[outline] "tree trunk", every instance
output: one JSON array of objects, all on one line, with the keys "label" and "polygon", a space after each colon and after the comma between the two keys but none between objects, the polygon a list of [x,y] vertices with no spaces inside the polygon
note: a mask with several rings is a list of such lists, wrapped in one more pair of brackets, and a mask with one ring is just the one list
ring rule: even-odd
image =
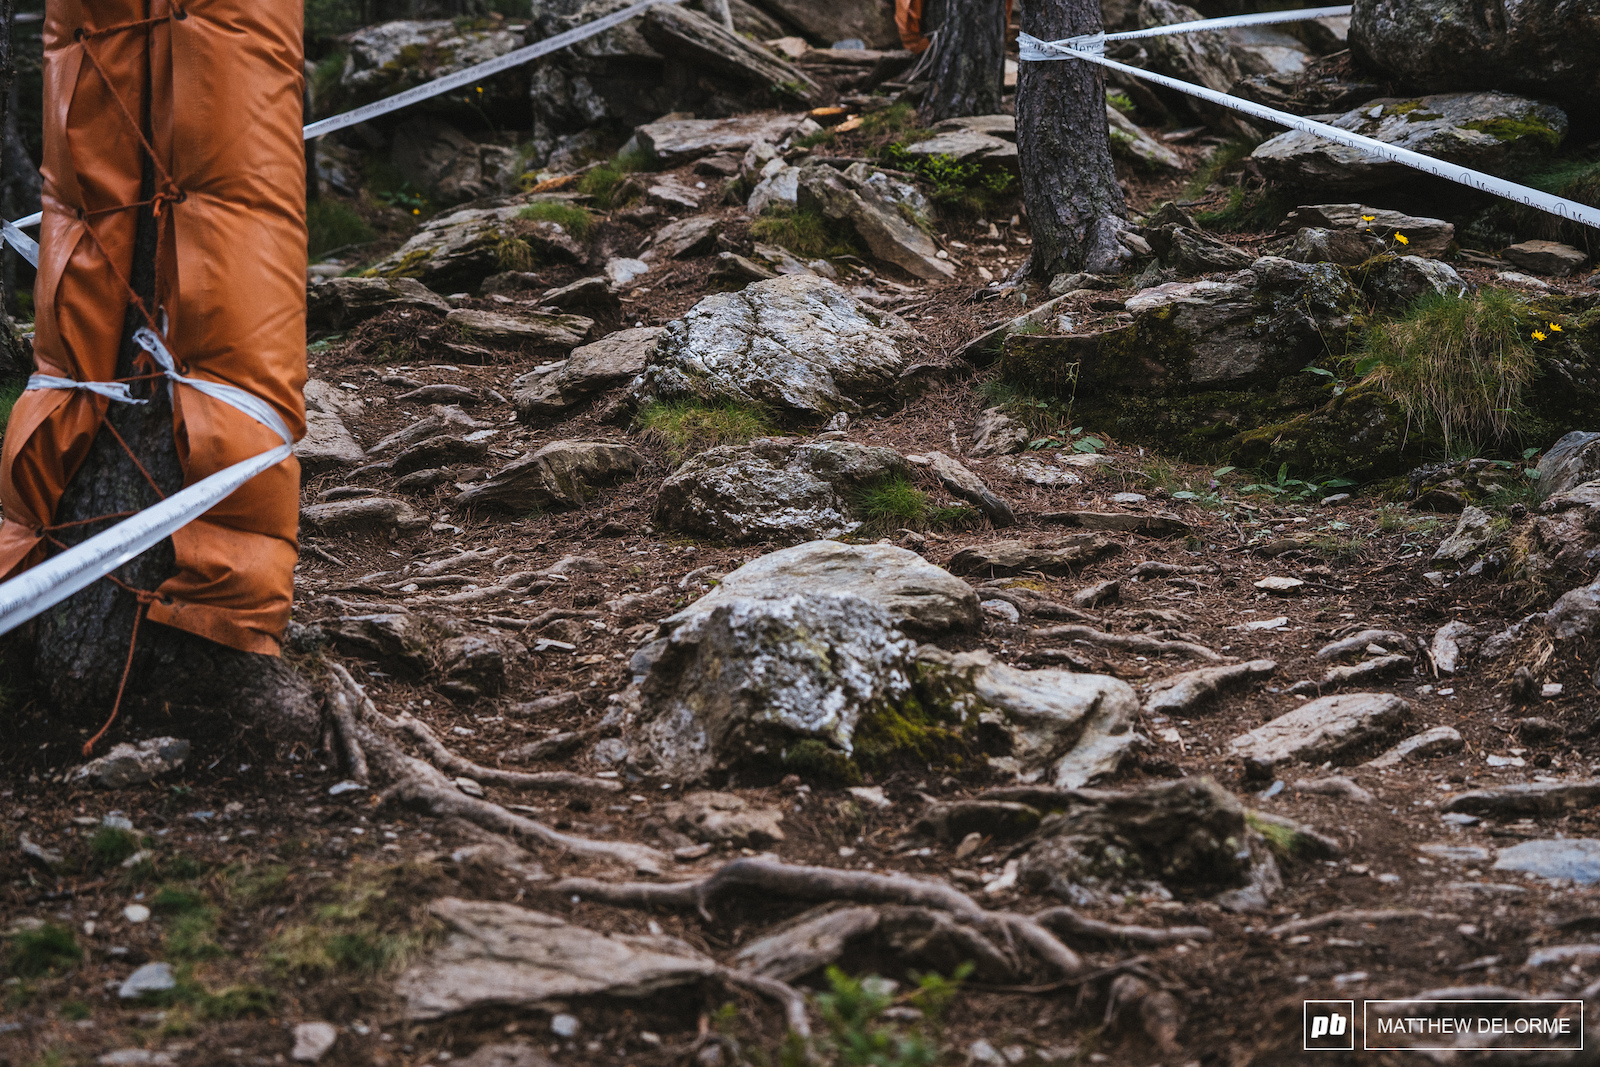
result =
[{"label": "tree trunk", "polygon": [[[15,72],[14,27],[15,0],[0,0],[0,20],[4,21],[0,33],[0,135],[7,138],[0,146],[0,165],[6,172],[0,181],[7,195],[15,187],[10,169],[15,165],[9,135],[15,128],[15,119],[11,109]],[[14,335],[8,311],[14,278],[17,253],[7,247],[0,255],[4,257],[5,266],[0,279],[0,377],[8,380],[29,368],[22,344]],[[0,209],[12,210],[14,197],[0,194]],[[8,214],[7,219],[17,216]]]},{"label": "tree trunk", "polygon": [[[1021,62],[1017,99],[1017,139],[1023,193],[1033,241],[1030,258],[1021,275],[1044,279],[1063,272],[1115,273],[1130,255],[1117,238],[1126,227],[1124,197],[1114,171],[1110,149],[1102,68],[1084,61],[1065,60]],[[1102,30],[1100,0],[1027,0],[1022,9],[1022,31],[1047,42]]]},{"label": "tree trunk", "polygon": [[920,109],[925,119],[935,121],[965,116],[996,114],[1000,112],[1003,92],[1005,40],[1005,0],[949,0],[944,19],[936,28],[929,77],[930,86]]},{"label": "tree trunk", "polygon": [[[308,685],[278,658],[238,651],[147,620],[137,626],[137,647],[129,655],[142,607],[132,593],[108,579],[90,585],[39,616],[34,631],[35,673],[49,703],[65,716],[93,730],[108,718],[127,679],[123,705],[131,720],[154,705],[164,717],[187,709],[198,714],[191,724],[203,734],[215,729],[219,737],[235,736],[240,727],[260,726],[281,737],[314,741],[320,728],[320,711]],[[132,393],[148,404],[110,404],[106,419],[117,435],[102,429],[61,497],[55,524],[83,523],[57,531],[56,538],[68,547],[110,527],[117,519],[88,520],[145,509],[183,488],[184,477],[175,442],[171,401],[165,380],[132,382]],[[147,206],[138,211],[133,262],[122,266],[145,306],[154,309],[158,220]],[[154,591],[177,571],[174,548],[169,538],[124,565],[114,575],[131,589]],[[146,323],[136,306],[128,300],[116,374],[120,378],[136,375],[134,332]],[[149,67],[145,68],[141,120],[147,140],[151,137]],[[155,167],[145,155],[140,198],[147,201],[155,191]]]}]

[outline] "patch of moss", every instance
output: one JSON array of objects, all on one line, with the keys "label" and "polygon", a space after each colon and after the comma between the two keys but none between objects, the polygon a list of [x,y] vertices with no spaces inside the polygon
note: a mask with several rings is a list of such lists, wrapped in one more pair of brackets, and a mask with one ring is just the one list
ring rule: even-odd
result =
[{"label": "patch of moss", "polygon": [[806,782],[825,787],[839,787],[859,785],[862,779],[861,769],[847,756],[819,739],[808,738],[796,742],[781,751],[780,762],[783,772],[796,774]]},{"label": "patch of moss", "polygon": [[284,927],[266,948],[267,961],[282,974],[309,977],[340,973],[369,974],[389,971],[399,966],[437,935],[440,926],[426,914],[425,903],[440,891],[438,872],[421,864],[403,864],[386,867],[370,864],[353,865],[346,878],[321,889],[311,919]]},{"label": "patch of moss", "polygon": [[617,188],[629,174],[650,169],[651,160],[642,153],[626,152],[585,172],[578,184],[579,191],[594,198],[595,203],[603,209],[608,209],[626,206],[616,195]]},{"label": "patch of moss", "polygon": [[865,770],[880,775],[896,769],[909,767],[926,771],[927,765],[960,766],[972,752],[974,738],[967,735],[959,718],[940,716],[935,705],[910,696],[897,706],[880,709],[863,716],[858,724],[852,741],[855,761]]},{"label": "patch of moss", "polygon": [[1462,128],[1470,129],[1488,134],[1503,143],[1512,143],[1530,140],[1541,144],[1551,152],[1560,147],[1562,135],[1547,123],[1530,113],[1517,117],[1503,117],[1485,120],[1472,120],[1461,124]]},{"label": "patch of moss", "polygon": [[431,257],[433,249],[416,249],[402,257],[394,266],[381,272],[376,268],[372,268],[362,273],[363,277],[407,278],[420,278],[424,271],[424,266]]},{"label": "patch of moss", "polygon": [[768,436],[776,432],[775,424],[767,413],[759,408],[730,401],[709,402],[695,399],[668,401],[652,401],[641,408],[635,419],[634,428],[643,435],[659,442],[678,460],[692,451],[724,444],[744,444],[757,437]]},{"label": "patch of moss", "polygon": [[22,930],[10,936],[5,942],[3,960],[5,973],[22,979],[37,978],[63,973],[74,968],[81,961],[83,953],[70,927],[46,922],[38,928]]},{"label": "patch of moss", "polygon": [[757,241],[780,246],[803,258],[829,258],[848,255],[860,255],[864,252],[857,243],[854,231],[848,224],[830,219],[814,208],[793,209],[785,208],[770,208],[751,223],[750,233]]},{"label": "patch of moss", "polygon": [[526,240],[508,235],[502,235],[495,244],[494,253],[499,270],[525,272],[531,270],[536,264],[536,257],[532,247]]},{"label": "patch of moss", "polygon": [[139,851],[139,838],[131,831],[119,827],[101,826],[89,841],[89,863],[92,870],[101,871],[116,867]]}]

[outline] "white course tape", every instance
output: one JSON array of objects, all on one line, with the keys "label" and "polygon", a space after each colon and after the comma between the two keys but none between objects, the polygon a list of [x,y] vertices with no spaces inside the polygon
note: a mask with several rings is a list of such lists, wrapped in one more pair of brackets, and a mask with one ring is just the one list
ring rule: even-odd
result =
[{"label": "white course tape", "polygon": [[274,408],[265,401],[243,389],[229,384],[183,376],[177,372],[175,360],[157,335],[147,327],[142,327],[133,334],[134,342],[151,355],[169,379],[169,393],[180,383],[232,406],[277,433],[286,444],[293,444],[293,434]]},{"label": "white course tape", "polygon": [[37,242],[21,231],[18,226],[27,220],[20,220],[16,223],[0,220],[0,230],[5,242],[10,244],[29,264],[38,268],[39,248]]},{"label": "white course tape", "polygon": [[129,387],[126,383],[93,381],[83,382],[50,375],[35,373],[27,379],[26,390],[51,389],[74,389],[94,393],[122,403],[143,404],[149,401],[133,398]]},{"label": "white course tape", "polygon": [[0,635],[7,632],[117,569],[214,507],[250,479],[292,455],[292,446],[285,444],[217,472],[16,577],[0,585]]},{"label": "white course tape", "polygon": [[1570,221],[1600,229],[1600,210],[1465,167],[1454,165],[1352,132],[1197,85],[1115,61],[1086,50],[1075,49],[1064,42],[1046,42],[1025,33],[1019,35],[1019,58],[1025,61],[1047,61],[1077,59],[1097,64],[1270,122],[1306,132],[1363,152],[1546,212]]},{"label": "white course tape", "polygon": [[24,229],[39,225],[42,220],[42,211],[25,216],[14,221],[12,225]]},{"label": "white course tape", "polygon": [[1258,25],[1286,23],[1352,15],[1352,5],[1269,12],[1214,18],[1105,34],[1104,39],[1108,41],[1139,38],[1193,32],[1204,32]]},{"label": "white course tape", "polygon": [[643,0],[633,5],[578,27],[495,58],[342,114],[311,123],[304,128],[304,137],[309,139],[360,123],[398,109],[469,84],[579,42],[622,23],[661,3],[678,3],[682,0]]}]

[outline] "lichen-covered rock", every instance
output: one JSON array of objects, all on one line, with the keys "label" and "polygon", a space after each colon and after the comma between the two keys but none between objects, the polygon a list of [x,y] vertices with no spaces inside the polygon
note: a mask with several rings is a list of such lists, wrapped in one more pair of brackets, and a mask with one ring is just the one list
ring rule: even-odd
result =
[{"label": "lichen-covered rock", "polygon": [[803,168],[797,177],[797,203],[800,208],[816,209],[828,218],[850,225],[875,258],[894,265],[917,277],[930,280],[943,280],[954,276],[955,268],[949,261],[938,257],[939,247],[918,224],[914,212],[885,196],[881,183],[876,185],[863,180],[861,173],[842,173],[828,166],[819,165]]},{"label": "lichen-covered rock", "polygon": [[665,805],[660,813],[671,828],[698,841],[709,843],[724,843],[742,847],[765,848],[786,838],[780,826],[784,815],[776,808],[753,806],[735,794],[707,791],[697,791],[685,795],[679,800]]},{"label": "lichen-covered rock", "polygon": [[[523,45],[522,35],[496,24],[482,29],[466,21],[440,19],[392,21],[366,27],[350,35],[343,47],[345,63],[339,78],[340,103],[362,103],[384,97],[500,56]],[[518,111],[525,83],[515,76],[505,81],[486,80],[481,106],[497,111]]]},{"label": "lichen-covered rock", "polygon": [[640,384],[640,399],[724,401],[763,406],[790,420],[824,419],[840,411],[855,412],[893,399],[906,360],[899,345],[914,335],[905,323],[854,298],[825,278],[795,275],[758,282],[736,292],[705,297],[683,317],[665,326]]},{"label": "lichen-covered rock", "polygon": [[882,609],[853,594],[817,593],[774,599],[726,597],[710,609],[691,612],[665,636],[644,647],[634,658],[640,708],[632,739],[632,760],[653,773],[675,781],[697,781],[753,762],[779,768],[791,764],[790,750],[807,741],[845,761],[853,754],[856,730],[864,717],[894,709],[911,695],[915,650]]},{"label": "lichen-covered rock", "polygon": [[1255,258],[1250,253],[1222,241],[1199,229],[1175,224],[1169,224],[1161,227],[1146,229],[1144,235],[1152,248],[1166,264],[1185,274],[1199,274],[1222,271],[1236,271],[1250,266]]},{"label": "lichen-covered rock", "polygon": [[446,315],[446,323],[471,340],[493,344],[522,344],[569,349],[582,343],[594,325],[593,320],[582,316],[534,311],[505,312],[458,308]]},{"label": "lichen-covered rock", "polygon": [[1132,727],[1140,706],[1132,686],[1116,678],[1052,669],[1025,671],[1006,666],[985,651],[951,654],[929,645],[918,650],[918,690],[924,703],[949,708],[951,717],[965,722],[975,715],[991,768],[1020,782],[1047,782],[1059,788],[1078,788],[1116,771],[1125,755],[1142,740]]},{"label": "lichen-covered rock", "polygon": [[852,496],[860,489],[896,475],[907,476],[910,466],[892,449],[840,441],[799,443],[791,439],[758,439],[745,446],[726,446],[708,450],[688,460],[663,483],[657,498],[655,517],[664,527],[738,543],[770,541],[795,543],[843,535],[862,525],[853,516]]},{"label": "lichen-covered rock", "polygon": [[1447,263],[1414,255],[1398,256],[1386,253],[1369,262],[1360,276],[1361,289],[1383,309],[1401,309],[1428,294],[1464,296],[1469,288],[1467,282]]},{"label": "lichen-covered rock", "polygon": [[851,545],[836,541],[820,540],[765,554],[726,575],[715,590],[663,622],[670,627],[736,598],[781,598],[812,593],[853,594],[869,601],[887,613],[898,628],[918,635],[933,636],[976,629],[982,618],[977,595],[965,582],[908,550],[885,544]]},{"label": "lichen-covered rock", "polygon": [[88,781],[105,788],[118,788],[145,783],[160,775],[180,769],[190,753],[191,745],[188,740],[171,737],[156,737],[133,743],[117,743],[104,755],[91,760],[74,770],[71,775],[73,781]]},{"label": "lichen-covered rock", "polygon": [[1246,811],[1236,798],[1210,779],[1192,777],[1131,792],[1089,794],[1066,811],[1046,817],[1020,861],[1019,880],[1038,890],[1047,890],[1076,906],[1104,904],[1130,893],[1166,899],[1213,899],[1231,910],[1257,910],[1281,885],[1281,876],[1264,840],[1249,824]]},{"label": "lichen-covered rock", "polygon": [[1231,740],[1232,754],[1243,760],[1247,776],[1267,776],[1279,764],[1295,760],[1315,763],[1331,759],[1338,762],[1383,738],[1410,716],[1410,705],[1404,699],[1389,693],[1353,693],[1324,697],[1303,705]]},{"label": "lichen-covered rock", "polygon": [[560,262],[577,262],[583,258],[584,248],[559,224],[546,220],[526,220],[518,217],[530,200],[498,207],[465,208],[430,219],[397,250],[368,270],[366,277],[388,279],[415,278],[434,291],[451,292],[476,289],[488,276],[508,270],[525,270],[534,257]]},{"label": "lichen-covered rock", "polygon": [[404,501],[390,496],[374,496],[302,506],[300,517],[303,525],[327,534],[405,534],[417,532],[428,525],[427,517],[417,512]]},{"label": "lichen-covered rock", "polygon": [[756,142],[779,143],[788,137],[805,117],[804,113],[773,114],[759,113],[718,119],[692,119],[670,118],[640,126],[633,132],[639,148],[661,167],[674,167],[700,157],[722,152],[743,152]]},{"label": "lichen-covered rock", "polygon": [[1519,576],[1558,588],[1588,579],[1600,571],[1600,477],[1552,495],[1540,504],[1538,516],[1513,539],[1514,570]]},{"label": "lichen-covered rock", "polygon": [[1349,267],[1363,263],[1386,250],[1384,242],[1372,234],[1350,229],[1341,230],[1316,227],[1303,227],[1296,234],[1291,245],[1283,254],[1285,258],[1302,263],[1334,263]]},{"label": "lichen-covered rock", "polygon": [[1299,207],[1285,218],[1281,229],[1292,232],[1304,227],[1358,231],[1386,242],[1396,241],[1396,234],[1405,238],[1404,250],[1410,255],[1435,256],[1445,252],[1455,233],[1454,225],[1444,220],[1406,215],[1400,212],[1353,203],[1312,205]]},{"label": "lichen-covered rock", "polygon": [[1570,107],[1600,107],[1600,66],[1594,62],[1594,42],[1600,38],[1600,12],[1591,4],[1536,0],[1494,6],[1491,13],[1467,0],[1365,0],[1354,7],[1349,36],[1352,51],[1362,65],[1433,90],[1472,88],[1508,89],[1558,101]]},{"label": "lichen-covered rock", "polygon": [[632,477],[647,464],[646,458],[629,446],[613,442],[564,440],[552,442],[511,462],[486,480],[467,487],[455,499],[460,506],[484,505],[516,511],[539,507],[579,507],[600,488]]},{"label": "lichen-covered rock", "polygon": [[1573,430],[1559,439],[1541,456],[1538,466],[1539,476],[1535,495],[1541,499],[1575,488],[1579,485],[1600,478],[1600,432]]},{"label": "lichen-covered rock", "polygon": [[979,414],[974,430],[971,454],[975,456],[993,456],[1008,455],[1024,451],[1032,436],[1025,425],[1005,412],[1002,407],[990,407]]},{"label": "lichen-covered rock", "polygon": [[[1389,98],[1372,101],[1331,120],[1331,125],[1447,162],[1497,174],[1554,152],[1564,138],[1568,124],[1566,114],[1556,106],[1500,91],[1430,95],[1411,99]],[[1264,142],[1250,156],[1265,175],[1277,181],[1322,190],[1359,190],[1375,188],[1403,179],[1414,171],[1360,149],[1337,144],[1305,132],[1291,130]]]},{"label": "lichen-covered rock", "polygon": [[322,629],[334,646],[341,651],[379,660],[400,667],[404,673],[420,674],[429,670],[433,660],[435,635],[422,617],[406,612],[388,612],[360,615],[344,616],[322,624]]}]

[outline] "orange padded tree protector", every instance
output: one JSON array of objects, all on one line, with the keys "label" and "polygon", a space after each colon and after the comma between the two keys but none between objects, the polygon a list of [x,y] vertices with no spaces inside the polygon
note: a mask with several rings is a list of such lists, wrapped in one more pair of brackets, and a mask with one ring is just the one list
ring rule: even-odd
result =
[{"label": "orange padded tree protector", "polygon": [[[271,403],[298,439],[304,432],[306,229],[302,107],[303,61],[301,0],[50,0],[45,23],[43,213],[35,302],[35,355],[39,372],[87,382],[112,379],[124,326],[137,211],[161,210],[154,314],[183,375],[233,384]],[[148,618],[244,651],[275,654],[290,612],[297,547],[299,465],[292,458],[254,478],[220,505],[172,535],[178,570],[148,608]],[[46,534],[62,492],[88,451],[110,400],[83,390],[40,389],[26,391],[13,409],[0,458],[0,576],[9,576],[44,559]],[[173,397],[173,430],[187,485],[281,443],[274,432],[225,403],[178,384]],[[147,86],[158,203],[138,205],[143,153],[137,124]]]},{"label": "orange padded tree protector", "polygon": [[[921,53],[927,50],[933,42],[922,33],[922,21],[924,0],[895,0],[895,21],[904,48],[914,53]],[[1006,18],[1009,27],[1012,8],[1012,0],[1005,0]]]}]

